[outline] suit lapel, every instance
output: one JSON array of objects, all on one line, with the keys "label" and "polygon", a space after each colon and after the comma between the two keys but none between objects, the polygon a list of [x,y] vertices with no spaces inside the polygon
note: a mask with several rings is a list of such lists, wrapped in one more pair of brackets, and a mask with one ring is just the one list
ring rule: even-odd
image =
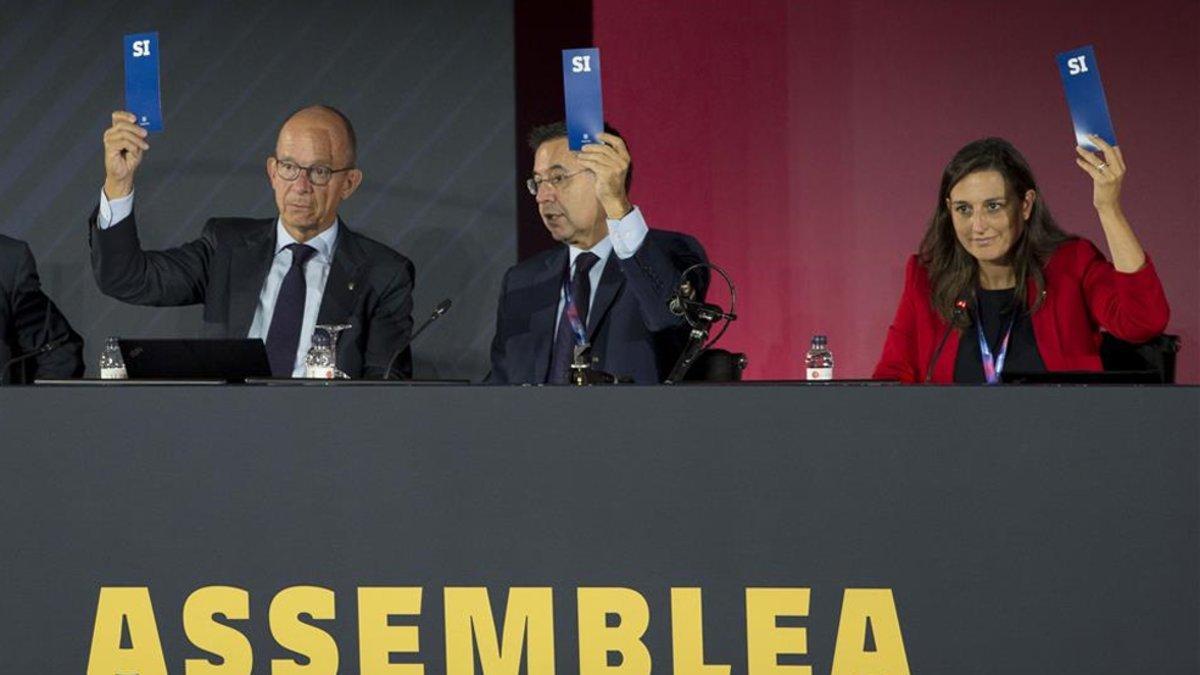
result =
[{"label": "suit lapel", "polygon": [[595,334],[616,297],[625,280],[617,262],[615,253],[609,253],[598,287],[594,291],[591,306],[588,317],[588,342],[592,342]]},{"label": "suit lapel", "polygon": [[[345,221],[341,221],[331,266],[319,309],[317,323],[322,324],[352,323],[352,313],[359,293],[363,284],[360,277],[364,269],[365,254],[358,242],[358,236],[347,227]],[[361,331],[365,326],[354,326]]]},{"label": "suit lapel", "polygon": [[553,344],[558,305],[560,298],[562,278],[566,268],[568,258],[566,246],[559,248],[558,252],[547,259],[546,265],[535,280],[531,288],[539,290],[546,289],[544,296],[536,298],[536,308],[530,316],[530,333],[535,336],[534,353],[534,382],[545,382],[548,373],[551,349]]},{"label": "suit lapel", "polygon": [[255,313],[262,288],[273,261],[275,244],[275,221],[265,221],[256,229],[245,234],[245,245],[233,247],[230,272],[230,302],[228,318],[228,333],[230,338],[243,338],[247,336]]}]

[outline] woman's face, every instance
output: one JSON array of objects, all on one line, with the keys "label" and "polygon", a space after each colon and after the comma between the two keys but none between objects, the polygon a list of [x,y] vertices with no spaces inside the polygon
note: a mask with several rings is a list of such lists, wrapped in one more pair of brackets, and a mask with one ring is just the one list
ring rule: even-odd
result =
[{"label": "woman's face", "polygon": [[965,250],[982,263],[1006,264],[1008,254],[1031,213],[1036,193],[1029,189],[1021,200],[1009,192],[1002,174],[994,170],[984,170],[969,174],[951,188],[947,202],[958,241]]}]

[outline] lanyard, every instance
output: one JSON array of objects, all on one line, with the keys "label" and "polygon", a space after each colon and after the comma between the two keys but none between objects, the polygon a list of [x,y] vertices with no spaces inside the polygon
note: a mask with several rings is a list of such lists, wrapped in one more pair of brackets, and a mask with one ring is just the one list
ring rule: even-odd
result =
[{"label": "lanyard", "polygon": [[586,330],[582,323],[572,290],[572,286],[570,274],[564,275],[562,289],[564,300],[564,307],[563,311],[567,318],[574,336],[576,346],[585,346],[588,344],[587,339]]},{"label": "lanyard", "polygon": [[994,359],[982,327],[982,314],[977,300],[976,305],[976,325],[983,369],[987,384],[998,384],[1003,370],[1010,338],[1017,314],[1014,310],[1000,344],[999,352]]}]

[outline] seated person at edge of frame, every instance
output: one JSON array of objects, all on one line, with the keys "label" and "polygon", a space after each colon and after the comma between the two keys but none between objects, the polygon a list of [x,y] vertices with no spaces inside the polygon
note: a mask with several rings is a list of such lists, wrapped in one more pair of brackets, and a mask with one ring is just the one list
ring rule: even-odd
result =
[{"label": "seated person at edge of frame", "polygon": [[[630,203],[628,196],[632,170],[631,156],[623,139],[611,128],[598,136],[602,143],[586,145],[578,152],[569,151],[565,124],[561,122],[533,128],[528,141],[534,152],[534,176],[526,180],[548,232],[561,245],[519,263],[506,271],[500,295],[488,383],[511,384],[567,384],[577,342],[590,345],[593,368],[645,385],[664,381],[689,338],[686,322],[668,311],[668,300],[680,284],[682,272],[692,265],[707,261],[703,248],[689,235],[648,228],[640,209]],[[696,276],[697,298],[703,298],[708,274]]]},{"label": "seated person at edge of frame", "polygon": [[[387,246],[351,230],[337,212],[339,204],[353,195],[364,177],[356,164],[356,135],[348,117],[330,106],[309,106],[290,115],[280,129],[274,154],[266,159],[266,170],[278,210],[278,218],[211,218],[198,239],[164,251],[142,251],[134,215],[134,174],[149,147],[145,132],[128,112],[114,112],[104,139],[106,177],[98,208],[91,214],[89,231],[94,275],[103,294],[133,304],[164,306],[202,304],[205,337],[264,339],[274,377],[301,376],[315,325],[344,323],[352,326],[339,337],[337,360],[339,368],[352,377],[383,377],[393,351],[410,336],[414,267],[408,259]],[[401,376],[411,375],[411,357],[406,352],[395,370]]]},{"label": "seated person at edge of frame", "polygon": [[[0,235],[0,364],[7,363],[10,359],[28,355],[33,364],[31,377],[35,379],[63,379],[80,377],[84,371],[82,356],[83,342],[51,300],[43,293],[33,256],[28,245],[21,241]],[[0,372],[0,383],[10,382],[8,372]],[[15,373],[30,373],[30,369],[14,365]]]},{"label": "seated person at edge of frame", "polygon": [[1002,372],[1102,371],[1099,349],[1101,328],[1124,340],[1141,343],[1162,333],[1170,313],[1160,280],[1121,209],[1118,196],[1127,167],[1120,150],[1093,136],[1091,140],[1103,153],[1103,158],[1078,146],[1076,162],[1093,180],[1093,200],[1113,259],[1110,263],[1090,241],[1065,233],[1052,218],[1025,158],[1005,139],[980,139],[961,148],[944,170],[935,212],[929,223],[918,253],[908,261],[904,290],[873,377],[908,382],[998,382]]}]

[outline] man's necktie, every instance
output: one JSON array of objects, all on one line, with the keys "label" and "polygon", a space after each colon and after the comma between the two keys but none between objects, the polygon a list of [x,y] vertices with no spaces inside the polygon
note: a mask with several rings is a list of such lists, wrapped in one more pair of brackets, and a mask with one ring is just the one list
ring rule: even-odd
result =
[{"label": "man's necktie", "polygon": [[599,259],[594,253],[584,252],[578,255],[574,264],[574,271],[570,279],[571,297],[573,307],[564,302],[563,310],[558,324],[547,382],[553,384],[567,384],[569,379],[570,366],[573,362],[576,340],[571,313],[578,317],[580,326],[586,331],[591,289],[589,272]]},{"label": "man's necktie", "polygon": [[291,244],[286,247],[292,252],[292,265],[284,277],[277,296],[266,342],[266,348],[273,377],[291,377],[294,368],[306,302],[306,281],[304,269],[306,263],[316,252],[315,248],[302,244]]}]

